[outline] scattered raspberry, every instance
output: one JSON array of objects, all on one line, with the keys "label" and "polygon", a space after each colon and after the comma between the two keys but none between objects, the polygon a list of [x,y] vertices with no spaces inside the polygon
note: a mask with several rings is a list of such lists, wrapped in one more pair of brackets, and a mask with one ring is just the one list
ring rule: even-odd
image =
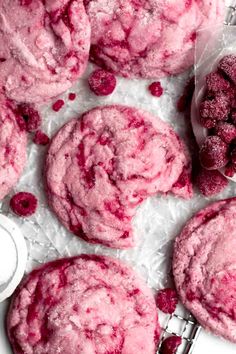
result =
[{"label": "scattered raspberry", "polygon": [[234,55],[228,55],[224,57],[223,57],[219,63],[218,68],[222,71],[236,84],[236,56]]},{"label": "scattered raspberry", "polygon": [[35,134],[33,140],[34,143],[38,145],[46,145],[48,144],[50,140],[48,136],[43,132],[40,130],[38,130]]},{"label": "scattered raspberry", "polygon": [[214,120],[227,120],[228,116],[230,112],[230,108],[228,100],[226,96],[222,94],[223,95],[217,95],[214,99],[210,100],[206,100],[201,103],[200,108],[200,114],[202,118],[204,118]]},{"label": "scattered raspberry", "polygon": [[160,353],[163,354],[174,354],[176,353],[179,346],[181,345],[182,341],[181,337],[176,336],[172,336],[167,338],[163,341],[163,342],[161,346]]},{"label": "scattered raspberry", "polygon": [[56,112],[60,111],[60,110],[63,106],[64,105],[64,101],[61,99],[58,100],[53,104],[52,109]]},{"label": "scattered raspberry", "polygon": [[190,107],[195,88],[195,77],[192,77],[187,83],[184,89],[183,95],[180,97],[177,103],[177,107],[178,111],[182,113],[183,112],[187,110]]},{"label": "scattered raspberry", "polygon": [[151,94],[152,95],[156,97],[161,97],[163,93],[163,89],[160,82],[152,82],[154,83],[150,84],[148,88]]},{"label": "scattered raspberry", "polygon": [[235,175],[236,171],[236,166],[231,163],[228,163],[225,169],[225,172],[224,172],[226,176],[231,178]]},{"label": "scattered raspberry", "polygon": [[114,75],[102,69],[98,69],[93,72],[90,76],[88,81],[89,83],[90,89],[98,96],[103,96],[110,95],[114,90],[116,86],[116,79]]},{"label": "scattered raspberry", "polygon": [[228,158],[228,145],[219,138],[221,137],[215,136],[210,136],[206,138],[206,139],[200,150],[200,160],[203,167],[209,170],[219,169],[220,168],[224,167],[227,163],[229,159]]},{"label": "scattered raspberry", "polygon": [[37,206],[38,203],[36,198],[33,194],[26,192],[19,192],[12,197],[10,201],[10,206],[13,212],[18,215],[21,216],[25,217],[30,216],[36,212]]},{"label": "scattered raspberry", "polygon": [[156,297],[156,300],[157,306],[162,312],[170,314],[174,313],[175,310],[178,303],[178,298],[177,294],[175,290],[170,288],[168,288],[159,291]]},{"label": "scattered raspberry", "polygon": [[204,196],[209,197],[217,194],[221,192],[227,187],[228,183],[228,182],[227,178],[222,175],[218,170],[207,170],[202,168],[198,174],[196,178],[196,184],[200,191]]},{"label": "scattered raspberry", "polygon": [[236,140],[236,127],[232,124],[225,122],[222,122],[218,123],[215,129],[215,134],[221,138],[225,143],[230,144],[235,138]]},{"label": "scattered raspberry", "polygon": [[68,100],[74,101],[76,98],[76,94],[74,93],[69,93],[68,97],[70,99]]},{"label": "scattered raspberry", "polygon": [[230,83],[226,80],[224,78],[220,73],[216,72],[215,73],[211,73],[206,76],[206,83],[208,91],[217,93],[220,91],[224,91],[229,89],[230,87]]},{"label": "scattered raspberry", "polygon": [[41,124],[41,118],[38,111],[37,111],[31,106],[27,104],[22,104],[17,107],[17,113],[22,117],[25,122],[25,130],[29,132],[32,132],[38,129]]}]

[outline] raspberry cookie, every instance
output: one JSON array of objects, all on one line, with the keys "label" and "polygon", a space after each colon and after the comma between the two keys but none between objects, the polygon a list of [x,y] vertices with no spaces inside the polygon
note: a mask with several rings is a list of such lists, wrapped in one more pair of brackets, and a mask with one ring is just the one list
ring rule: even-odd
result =
[{"label": "raspberry cookie", "polygon": [[8,97],[18,102],[24,102],[33,103],[46,101],[60,94],[68,89],[76,79],[80,77],[86,68],[90,44],[90,24],[83,5],[83,0],[47,0],[43,1],[39,0],[2,0],[0,3],[0,84]]},{"label": "raspberry cookie", "polygon": [[188,308],[197,319],[203,327],[224,338],[236,343],[236,198],[234,198],[214,203],[201,211],[189,221],[176,241],[174,255],[173,268],[176,285],[183,304]]},{"label": "raspberry cookie", "polygon": [[0,200],[4,198],[10,190],[17,182],[23,170],[26,160],[26,149],[27,139],[25,131],[21,129],[18,123],[18,118],[15,114],[9,103],[7,102],[1,96],[0,101]]},{"label": "raspberry cookie", "polygon": [[161,78],[161,77],[182,72],[194,64],[194,46],[196,39],[196,31],[203,27],[216,25],[217,21],[223,23],[224,15],[224,0],[147,0],[140,0],[136,1],[132,0],[111,0],[107,1],[103,0],[85,0],[86,7],[90,18],[92,30],[92,45],[90,55],[91,60],[100,66],[123,76],[128,77]]},{"label": "raspberry cookie", "polygon": [[145,112],[132,108],[117,105],[98,107],[84,114],[79,120],[73,119],[62,128],[53,139],[48,152],[46,163],[46,180],[49,202],[62,223],[72,232],[92,243],[101,243],[107,246],[118,248],[127,248],[134,245],[134,241],[131,224],[132,218],[135,214],[136,208],[144,199],[159,192],[165,193],[172,190],[176,195],[188,198],[192,196],[192,187],[190,181],[190,162],[182,143],[169,125]]},{"label": "raspberry cookie", "polygon": [[127,266],[112,258],[92,255],[83,255],[79,257],[63,259],[49,263],[31,273],[22,284],[12,302],[8,316],[8,334],[15,354],[47,354],[51,353],[76,354],[104,354],[108,353],[155,354],[160,332],[155,301],[151,291],[139,277]]}]

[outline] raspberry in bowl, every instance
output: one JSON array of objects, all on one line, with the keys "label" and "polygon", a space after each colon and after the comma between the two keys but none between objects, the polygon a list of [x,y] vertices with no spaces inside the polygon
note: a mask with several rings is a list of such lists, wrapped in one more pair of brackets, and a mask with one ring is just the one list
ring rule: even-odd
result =
[{"label": "raspberry in bowl", "polygon": [[198,144],[200,148],[199,156],[202,166],[208,170],[219,170],[225,176],[231,180],[236,181],[236,162],[235,158],[236,138],[236,122],[235,118],[236,106],[235,93],[236,95],[236,87],[234,75],[236,76],[236,55],[231,54],[223,57],[218,63],[216,68],[206,76],[203,84],[199,91],[195,93],[192,103],[191,114],[192,127]]}]

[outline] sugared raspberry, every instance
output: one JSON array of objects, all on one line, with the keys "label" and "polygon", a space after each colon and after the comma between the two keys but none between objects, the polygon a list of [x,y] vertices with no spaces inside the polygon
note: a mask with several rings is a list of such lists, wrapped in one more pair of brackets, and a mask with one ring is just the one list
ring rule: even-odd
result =
[{"label": "sugared raspberry", "polygon": [[218,68],[222,71],[236,84],[236,56],[232,54],[230,55],[226,55],[228,56],[223,57],[219,63]]},{"label": "sugared raspberry", "polygon": [[18,106],[17,109],[18,114],[22,117],[25,122],[25,127],[26,131],[31,132],[32,132],[38,129],[41,124],[41,118],[38,111],[37,111],[31,106],[27,104],[22,104]]},{"label": "sugared raspberry", "polygon": [[56,112],[60,111],[60,110],[64,105],[64,100],[60,99],[58,100],[52,105],[52,109]]},{"label": "sugared raspberry", "polygon": [[200,116],[199,119],[199,123],[205,128],[210,129],[214,128],[217,124],[217,121],[215,119],[205,118],[204,118]]},{"label": "sugared raspberry", "polygon": [[221,138],[225,143],[230,144],[235,138],[236,140],[236,126],[235,126],[232,124],[225,122],[219,122],[215,128],[215,134]]},{"label": "sugared raspberry", "polygon": [[224,142],[222,141],[220,137],[216,136],[210,136],[206,138],[206,139],[200,150],[200,160],[203,167],[209,170],[215,170],[221,168],[225,166],[229,160],[228,155],[228,145]]},{"label": "sugared raspberry", "polygon": [[114,90],[116,86],[116,79],[114,75],[102,69],[98,69],[93,72],[90,76],[88,81],[89,83],[90,89],[98,96],[103,96],[110,95]]},{"label": "sugared raspberry", "polygon": [[226,167],[224,172],[226,176],[231,178],[234,177],[234,176],[236,172],[236,166],[234,164],[230,163],[228,163]]},{"label": "sugared raspberry", "polygon": [[236,165],[236,148],[234,148],[231,153],[231,161],[235,167]]},{"label": "sugared raspberry", "polygon": [[160,82],[152,82],[154,83],[150,84],[148,88],[151,94],[152,95],[156,97],[161,97],[163,93],[163,89]]},{"label": "sugared raspberry", "polygon": [[233,110],[231,113],[231,119],[234,125],[235,124],[236,126],[236,110]]},{"label": "sugared raspberry", "polygon": [[207,100],[207,99],[200,104],[200,114],[202,118],[210,119],[213,120],[227,120],[228,116],[230,112],[230,106],[228,100],[226,96],[222,94],[223,95],[218,94],[215,98],[211,100]]},{"label": "sugared raspberry", "polygon": [[168,288],[166,289],[160,290],[157,294],[156,298],[156,302],[157,306],[162,312],[170,314],[174,313],[175,310],[178,303],[178,298],[177,294],[175,290],[170,288]]},{"label": "sugared raspberry", "polygon": [[181,337],[176,336],[172,336],[167,338],[163,341],[163,342],[161,346],[160,353],[161,354],[174,354],[176,353],[179,346],[181,345],[182,341]]},{"label": "sugared raspberry", "polygon": [[209,197],[217,194],[221,192],[226,188],[228,184],[228,180],[217,170],[208,170],[201,168],[196,178],[196,184],[200,191],[204,196]]},{"label": "sugared raspberry", "polygon": [[36,198],[33,194],[26,192],[19,192],[12,197],[10,201],[10,206],[13,212],[18,215],[21,216],[25,217],[30,216],[36,212],[37,206],[38,203]]},{"label": "sugared raspberry", "polygon": [[206,77],[206,84],[208,91],[214,92],[219,93],[217,92],[228,90],[230,87],[230,82],[229,82],[226,80],[224,78],[221,74],[217,72],[215,72],[208,74]]},{"label": "sugared raspberry", "polygon": [[38,130],[35,134],[33,140],[34,143],[38,145],[46,145],[48,144],[50,140],[48,136],[43,132],[40,130]]}]

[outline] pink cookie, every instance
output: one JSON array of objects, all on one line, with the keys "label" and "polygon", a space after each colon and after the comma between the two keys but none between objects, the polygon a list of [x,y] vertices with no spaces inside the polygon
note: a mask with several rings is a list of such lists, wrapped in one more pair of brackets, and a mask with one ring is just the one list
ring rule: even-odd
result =
[{"label": "pink cookie", "polygon": [[12,302],[8,316],[8,334],[15,354],[106,354],[111,353],[128,354],[155,354],[160,334],[160,328],[158,322],[157,311],[153,295],[142,279],[137,276],[131,269],[117,260],[107,257],[92,255],[81,255],[83,256],[53,261],[34,271],[27,277],[18,290]]},{"label": "pink cookie", "polygon": [[194,64],[194,46],[196,39],[196,31],[203,27],[215,25],[218,21],[223,24],[224,14],[224,0],[131,0],[85,0],[86,7],[90,18],[92,30],[92,45],[90,55],[91,60],[100,66],[123,76],[128,77],[161,78],[161,77],[182,72]]},{"label": "pink cookie", "polygon": [[49,202],[62,223],[71,231],[77,235],[92,243],[101,243],[107,246],[117,248],[127,248],[134,245],[134,240],[131,223],[136,211],[136,207],[145,199],[160,192],[165,193],[172,190],[176,195],[188,198],[192,196],[192,187],[190,181],[190,161],[182,143],[169,125],[145,112],[137,109],[117,105],[98,107],[84,114],[80,120],[73,119],[62,128],[53,139],[46,159],[46,180]]},{"label": "pink cookie", "polygon": [[43,1],[39,0],[2,0],[0,3],[0,84],[8,97],[19,102],[36,103],[46,101],[60,94],[70,88],[73,82],[80,77],[86,68],[90,44],[90,25],[83,4],[83,0],[47,0]]},{"label": "pink cookie", "polygon": [[189,221],[176,241],[175,246],[173,265],[173,270],[177,289],[183,303],[192,313],[203,327],[210,331],[231,341],[236,343],[236,198],[234,198],[214,203],[202,210]]},{"label": "pink cookie", "polygon": [[23,170],[26,160],[26,149],[27,139],[25,131],[20,128],[17,121],[17,118],[10,105],[5,99],[1,97],[0,100],[0,200],[4,198],[10,190],[17,182]]}]

